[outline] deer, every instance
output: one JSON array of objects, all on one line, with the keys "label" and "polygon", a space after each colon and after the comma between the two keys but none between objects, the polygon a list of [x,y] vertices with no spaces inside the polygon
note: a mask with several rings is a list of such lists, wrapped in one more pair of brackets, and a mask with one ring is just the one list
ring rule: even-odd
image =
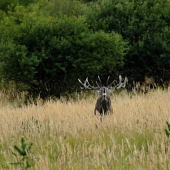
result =
[{"label": "deer", "polygon": [[99,76],[98,77],[98,78],[100,82],[101,86],[99,85],[97,81],[96,82],[97,87],[92,86],[89,82],[88,77],[86,79],[84,83],[79,79],[78,80],[81,85],[82,85],[81,89],[94,90],[98,93],[99,96],[96,102],[96,104],[94,110],[94,115],[96,115],[96,112],[99,112],[100,116],[106,115],[110,113],[111,114],[113,114],[113,110],[110,97],[110,93],[114,92],[116,90],[121,88],[125,88],[126,84],[128,81],[127,76],[122,83],[122,77],[123,76],[119,75],[119,82],[117,85],[115,80],[108,85],[109,80],[110,76],[108,76],[107,81],[107,86],[103,86],[101,80]]}]

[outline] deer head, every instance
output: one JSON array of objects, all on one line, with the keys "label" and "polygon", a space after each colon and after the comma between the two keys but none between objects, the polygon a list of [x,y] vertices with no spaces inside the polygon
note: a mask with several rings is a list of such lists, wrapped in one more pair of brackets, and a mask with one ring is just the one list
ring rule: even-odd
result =
[{"label": "deer head", "polygon": [[115,80],[108,85],[109,80],[110,76],[107,79],[107,86],[103,86],[101,80],[99,76],[98,77],[99,81],[101,85],[100,86],[96,80],[96,87],[92,86],[89,82],[87,77],[84,83],[79,79],[78,80],[83,86],[80,88],[83,89],[94,90],[99,94],[94,111],[95,116],[97,111],[102,115],[104,114],[105,116],[108,112],[113,113],[111,104],[110,93],[111,93],[117,89],[120,89],[121,87],[125,87],[128,80],[126,77],[122,83],[122,77],[123,76],[119,75],[119,82],[117,85]]}]

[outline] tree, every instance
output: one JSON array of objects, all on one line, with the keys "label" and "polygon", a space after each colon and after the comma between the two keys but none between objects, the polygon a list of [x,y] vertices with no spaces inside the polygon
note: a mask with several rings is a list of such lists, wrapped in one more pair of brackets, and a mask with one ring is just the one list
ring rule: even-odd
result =
[{"label": "tree", "polygon": [[170,1],[168,0],[125,0],[112,0],[110,1],[98,1],[101,2],[97,5],[93,6],[92,11],[88,14],[86,22],[90,25],[90,28],[96,31],[101,29],[107,32],[114,31],[122,35],[123,39],[129,42],[129,47],[130,49],[128,53],[125,57],[125,62],[124,69],[130,76],[137,75],[137,77],[141,77],[145,75],[158,75],[165,78],[165,71],[170,69],[170,58],[169,56],[170,50],[169,46],[170,42]]},{"label": "tree", "polygon": [[[94,32],[88,29],[88,25],[84,21],[83,17],[78,18],[73,16],[71,17],[64,16],[56,17],[45,17],[37,15],[33,12],[25,14],[25,8],[17,7],[16,12],[12,16],[6,17],[1,25],[0,30],[1,37],[0,50],[1,72],[5,79],[17,82],[22,83],[29,92],[31,94],[35,96],[39,95],[44,99],[51,96],[57,96],[64,95],[75,91],[77,87],[77,79],[89,76],[93,77],[101,73],[111,71],[117,66],[122,67],[124,63],[124,56],[127,51],[127,43],[123,41],[121,36],[115,32],[107,33],[100,31]],[[24,10],[24,15],[17,15],[22,13]]]}]

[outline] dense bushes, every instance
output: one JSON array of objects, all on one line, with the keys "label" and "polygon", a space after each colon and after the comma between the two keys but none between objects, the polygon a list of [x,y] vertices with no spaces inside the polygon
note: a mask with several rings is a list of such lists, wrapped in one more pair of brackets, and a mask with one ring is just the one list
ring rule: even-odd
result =
[{"label": "dense bushes", "polygon": [[[1,2],[0,6],[2,15],[0,19],[0,48],[1,74],[4,79],[22,83],[26,89],[36,96],[39,94],[44,98],[52,95],[57,96],[75,91],[77,87],[77,78],[84,78],[89,75],[92,78],[99,74],[119,73],[113,70],[118,70],[130,78],[135,77],[141,80],[145,76],[156,76],[163,79],[169,79],[170,59],[169,54],[170,50],[169,46],[170,42],[170,0],[157,0],[153,1],[149,0],[111,0],[107,1],[103,0],[93,1],[73,0],[52,0],[48,1],[42,0],[30,0],[26,1],[8,0],[8,3]],[[10,6],[10,2],[17,2]]]},{"label": "dense bushes", "polygon": [[128,54],[126,56],[126,60],[124,68],[128,74],[132,76],[134,75],[139,77],[143,75],[158,75],[163,78],[164,78],[166,70],[170,70],[170,56],[169,58],[170,50],[169,46],[170,42],[170,1],[168,0],[131,0],[112,0],[110,1],[106,1],[97,5],[93,6],[93,11],[87,16],[87,21],[93,30],[103,30],[107,32],[114,31],[122,35],[124,39],[128,41],[130,49]]},{"label": "dense bushes", "polygon": [[[1,67],[1,71],[3,74],[5,79],[12,80],[23,83],[29,92],[34,95],[39,95],[43,98],[51,96],[59,96],[62,94],[70,93],[76,90],[78,78],[89,76],[93,77],[99,74],[108,72],[113,70],[115,66],[123,67],[124,56],[127,52],[126,44],[122,39],[122,37],[114,32],[108,33],[101,31],[93,32],[88,29],[88,25],[84,23],[83,17],[78,18],[65,16],[61,17],[48,17],[32,16],[33,12],[28,15],[14,15],[5,18],[0,30],[1,35],[0,52],[0,58],[2,62]],[[16,11],[20,14],[24,9],[17,7]]]}]

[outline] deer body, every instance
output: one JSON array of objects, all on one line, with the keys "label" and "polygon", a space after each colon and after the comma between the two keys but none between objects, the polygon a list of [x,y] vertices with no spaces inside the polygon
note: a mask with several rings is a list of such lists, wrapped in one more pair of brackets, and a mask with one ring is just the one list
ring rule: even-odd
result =
[{"label": "deer body", "polygon": [[[111,104],[110,93],[114,92],[113,91],[122,87],[125,87],[128,80],[126,79],[128,78],[125,78],[123,84],[122,82],[122,78],[120,74],[119,79],[119,84],[114,85],[114,86],[115,87],[111,86],[115,81],[113,81],[109,86],[108,84],[109,78],[108,76],[107,83],[107,87],[103,86],[99,86],[97,82],[96,81],[97,87],[95,87],[91,85],[90,84],[88,80],[88,78],[87,77],[84,83],[83,83],[78,79],[80,83],[84,86],[83,88],[90,90],[96,90],[96,91],[99,95],[99,97],[98,98],[95,106],[94,113],[96,116],[96,111],[98,111],[101,116],[106,115],[109,113],[111,114],[113,113],[113,109]],[[101,84],[102,84],[99,75],[98,78]]]},{"label": "deer body", "polygon": [[110,96],[106,96],[105,98],[102,96],[100,96],[97,100],[94,111],[95,116],[96,115],[96,111],[98,111],[102,117],[102,115],[107,115],[108,113],[112,114],[113,113],[113,109],[112,108]]}]

